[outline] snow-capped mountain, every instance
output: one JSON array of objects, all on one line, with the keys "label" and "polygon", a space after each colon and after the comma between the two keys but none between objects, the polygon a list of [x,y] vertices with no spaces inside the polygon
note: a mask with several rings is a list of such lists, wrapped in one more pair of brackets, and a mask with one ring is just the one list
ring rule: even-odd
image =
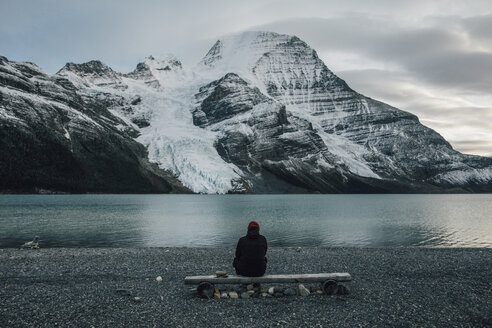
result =
[{"label": "snow-capped mountain", "polygon": [[35,64],[11,62],[2,56],[0,63],[0,121],[2,125],[1,175],[8,178],[0,188],[8,190],[46,189],[68,191],[105,191],[174,192],[192,191],[202,193],[254,192],[427,192],[492,191],[492,159],[462,154],[456,151],[436,132],[420,124],[416,116],[359,94],[329,70],[313,49],[296,37],[268,32],[247,32],[220,38],[195,68],[187,68],[175,56],[148,57],[128,74],[120,74],[97,60],[82,64],[69,63],[54,75],[45,74]]},{"label": "snow-capped mountain", "polygon": [[126,99],[103,91],[109,88],[116,88],[122,87],[120,74],[114,72],[101,62],[93,61],[82,65],[68,64],[58,74],[52,75],[47,74],[34,64],[26,62],[10,62],[4,57],[0,57],[0,192],[101,192],[124,193],[189,192],[170,172],[161,169],[148,160],[148,153],[144,146],[133,139],[139,135],[138,127],[113,114],[108,110],[114,106],[126,107]]}]

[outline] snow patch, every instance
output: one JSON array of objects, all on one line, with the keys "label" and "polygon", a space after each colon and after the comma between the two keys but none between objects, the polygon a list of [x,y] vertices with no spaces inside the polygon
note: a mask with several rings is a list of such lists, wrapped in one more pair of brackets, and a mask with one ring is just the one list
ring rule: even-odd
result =
[{"label": "snow patch", "polygon": [[485,168],[481,169],[459,170],[447,172],[441,174],[435,175],[437,176],[433,179],[437,182],[448,182],[452,184],[464,184],[472,182],[481,183],[486,183],[492,181],[492,168]]}]

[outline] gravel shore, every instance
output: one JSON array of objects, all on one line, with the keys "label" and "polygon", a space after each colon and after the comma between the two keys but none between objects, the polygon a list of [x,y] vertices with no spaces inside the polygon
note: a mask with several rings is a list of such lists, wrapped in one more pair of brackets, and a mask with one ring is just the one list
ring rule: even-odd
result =
[{"label": "gravel shore", "polygon": [[[227,326],[246,327],[254,326],[323,327],[433,327],[471,327],[492,326],[492,249],[368,248],[302,248],[299,252],[294,248],[272,248],[268,250],[268,273],[350,272],[354,280],[348,284],[351,294],[344,296],[319,295],[241,299],[199,299],[183,283],[183,278],[188,275],[213,274],[217,269],[232,272],[233,249],[227,248],[104,248],[52,248],[35,250],[0,249],[0,327],[192,327]],[[116,289],[127,289],[131,295],[121,295]],[[156,281],[156,276],[162,276],[162,283]],[[140,302],[135,302],[134,297],[141,297]]]}]

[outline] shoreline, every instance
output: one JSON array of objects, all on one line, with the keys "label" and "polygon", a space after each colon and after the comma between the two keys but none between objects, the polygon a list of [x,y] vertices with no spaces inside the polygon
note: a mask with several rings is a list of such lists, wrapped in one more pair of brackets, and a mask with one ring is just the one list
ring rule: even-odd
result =
[{"label": "shoreline", "polygon": [[[298,252],[296,247],[270,247],[267,253],[269,274],[282,273],[349,272],[354,280],[347,284],[351,292],[343,296],[317,295],[246,299],[199,299],[183,283],[184,276],[209,274],[222,270],[232,273],[233,248],[195,248],[191,247],[153,248],[76,248],[42,248],[38,250],[0,249],[0,299],[0,327],[52,327],[56,325],[65,327],[118,326],[153,327],[258,326],[269,327],[273,326],[306,327],[402,326],[410,327],[445,326],[469,327],[492,326],[492,249],[488,248],[362,247],[303,247]],[[131,297],[119,295],[117,289],[129,290]],[[155,280],[158,275],[163,277],[162,284]],[[133,296],[142,298],[140,302],[134,302]]]}]

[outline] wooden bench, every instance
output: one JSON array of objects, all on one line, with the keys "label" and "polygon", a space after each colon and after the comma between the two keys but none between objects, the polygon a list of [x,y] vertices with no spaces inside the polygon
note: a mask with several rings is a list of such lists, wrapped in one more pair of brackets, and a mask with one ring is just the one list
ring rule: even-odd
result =
[{"label": "wooden bench", "polygon": [[187,285],[198,285],[197,291],[200,295],[207,290],[214,289],[214,284],[244,284],[267,283],[311,283],[320,282],[326,294],[330,295],[336,292],[338,282],[348,282],[352,280],[350,273],[316,273],[314,274],[288,274],[266,275],[259,277],[250,277],[234,275],[230,275],[226,277],[217,277],[216,275],[194,276],[189,276],[185,277],[184,282]]}]

